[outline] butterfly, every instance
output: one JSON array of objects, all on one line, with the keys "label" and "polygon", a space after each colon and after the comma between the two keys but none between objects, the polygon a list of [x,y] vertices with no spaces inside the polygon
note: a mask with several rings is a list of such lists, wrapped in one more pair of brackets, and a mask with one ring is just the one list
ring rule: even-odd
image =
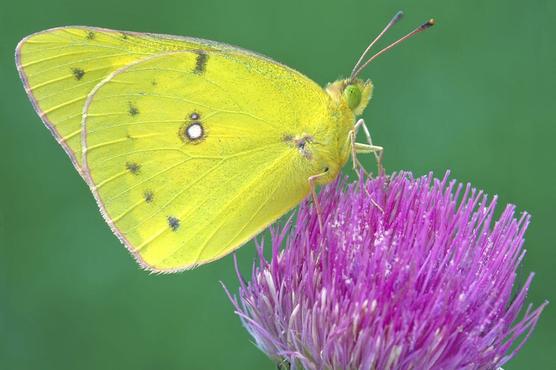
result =
[{"label": "butterfly", "polygon": [[[122,31],[82,26],[55,28],[33,34],[23,39],[16,48],[16,64],[26,91],[37,113],[69,156],[73,164],[89,186],[108,225],[143,268],[156,272],[177,272],[216,260],[237,249],[298,204],[311,193],[315,196],[315,186],[332,182],[351,155],[356,164],[356,153],[381,153],[382,148],[373,144],[363,120],[358,120],[372,95],[372,81],[359,79],[360,72],[376,57],[405,39],[431,26],[432,19],[364,62],[371,47],[402,16],[400,11],[364,52],[348,78],[337,80],[323,88],[299,72],[259,54],[226,44],[194,38]],[[366,132],[367,143],[355,143],[355,135],[360,128]]]}]

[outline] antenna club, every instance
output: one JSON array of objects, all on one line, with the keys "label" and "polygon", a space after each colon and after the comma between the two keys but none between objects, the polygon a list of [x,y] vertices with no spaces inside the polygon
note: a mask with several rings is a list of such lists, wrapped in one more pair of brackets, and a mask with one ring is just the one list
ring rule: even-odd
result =
[{"label": "antenna club", "polygon": [[403,18],[404,14],[404,12],[400,10],[400,11],[397,12],[392,20],[393,22],[397,22]]},{"label": "antenna club", "polygon": [[423,30],[427,29],[435,25],[436,23],[435,19],[432,18],[430,19],[419,27],[422,31]]}]

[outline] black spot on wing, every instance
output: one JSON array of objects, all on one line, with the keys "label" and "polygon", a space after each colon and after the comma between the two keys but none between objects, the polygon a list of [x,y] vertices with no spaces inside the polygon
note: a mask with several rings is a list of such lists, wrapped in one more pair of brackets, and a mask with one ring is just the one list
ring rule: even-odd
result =
[{"label": "black spot on wing", "polygon": [[86,37],[88,40],[92,40],[95,39],[95,35],[96,36],[94,32],[93,31],[89,31],[86,36]]},{"label": "black spot on wing", "polygon": [[169,227],[170,227],[172,231],[177,231],[180,226],[180,220],[177,218],[172,216],[168,216],[167,220],[168,220]]},{"label": "black spot on wing", "polygon": [[79,68],[72,68],[72,73],[76,80],[81,80],[85,74],[85,72],[83,69]]},{"label": "black spot on wing", "polygon": [[135,105],[130,102],[129,105],[129,109],[128,111],[131,116],[135,116],[139,114],[139,110]]},{"label": "black spot on wing", "polygon": [[208,57],[209,57],[207,53],[201,50],[195,52],[197,53],[196,64],[193,72],[196,74],[202,74],[205,72],[207,63],[208,61]]},{"label": "black spot on wing", "polygon": [[147,203],[151,203],[154,199],[154,193],[150,190],[146,190],[144,193],[144,198]]},{"label": "black spot on wing", "polygon": [[293,141],[294,137],[292,134],[284,134],[282,138],[284,142],[288,143]]},{"label": "black spot on wing", "polygon": [[126,164],[126,168],[130,173],[134,175],[138,175],[140,171],[141,166],[135,162],[127,162]]}]

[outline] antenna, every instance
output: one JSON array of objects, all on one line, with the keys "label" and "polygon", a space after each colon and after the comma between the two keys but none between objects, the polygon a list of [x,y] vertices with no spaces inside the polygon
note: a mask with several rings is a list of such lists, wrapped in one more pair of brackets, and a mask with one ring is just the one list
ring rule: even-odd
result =
[{"label": "antenna", "polygon": [[384,29],[367,48],[355,66],[352,72],[350,77],[350,81],[352,81],[375,59],[379,56],[385,53],[404,41],[423,31],[424,31],[431,27],[435,24],[435,20],[431,19],[421,25],[412,31],[378,52],[369,58],[365,63],[361,65],[361,62],[364,58],[370,49],[382,36],[387,30],[400,20],[403,14],[402,12],[398,12],[387,25]]},{"label": "antenna", "polygon": [[368,46],[362,54],[355,65],[352,71],[351,75],[353,76],[355,72],[358,68],[368,53],[375,43],[379,41],[386,32],[394,25],[403,18],[404,13],[400,9],[394,16],[379,34]]}]

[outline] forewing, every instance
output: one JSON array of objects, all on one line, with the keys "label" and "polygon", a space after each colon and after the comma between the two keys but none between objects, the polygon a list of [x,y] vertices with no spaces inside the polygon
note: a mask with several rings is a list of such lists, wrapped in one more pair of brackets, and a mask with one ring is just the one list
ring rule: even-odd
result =
[{"label": "forewing", "polygon": [[262,59],[233,53],[196,51],[159,55],[123,68],[108,78],[91,93],[86,104],[83,124],[84,168],[93,192],[108,223],[142,265],[152,270],[171,272],[193,267],[219,258],[240,246],[298,203],[309,192],[308,179],[310,171],[298,149],[285,139],[299,130],[303,123],[327,112],[329,99],[316,84],[289,69]]}]

